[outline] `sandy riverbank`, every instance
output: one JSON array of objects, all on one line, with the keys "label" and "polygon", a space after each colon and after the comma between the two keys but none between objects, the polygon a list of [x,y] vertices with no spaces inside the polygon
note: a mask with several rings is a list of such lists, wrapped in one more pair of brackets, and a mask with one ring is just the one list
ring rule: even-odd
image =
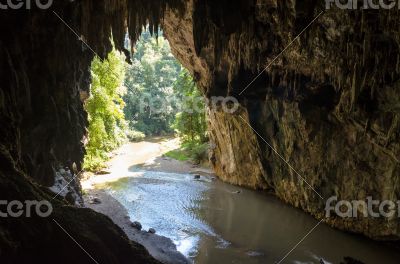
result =
[{"label": "sandy riverbank", "polygon": [[164,154],[172,150],[180,148],[180,141],[176,138],[152,138],[144,141],[125,144],[113,153],[113,158],[106,164],[107,168],[103,171],[107,172],[102,175],[95,175],[91,173],[85,173],[81,182],[83,190],[89,190],[95,188],[94,186],[108,182],[116,181],[122,178],[127,177],[134,176],[133,170],[138,169],[178,173],[188,173],[206,175],[212,175],[213,173],[210,169],[194,165],[189,162],[184,162],[171,159],[172,158],[163,157]]},{"label": "sandy riverbank", "polygon": [[[153,257],[164,263],[191,263],[188,259],[179,252],[171,239],[155,234],[148,233],[148,230],[141,231],[133,227],[132,224],[136,219],[130,219],[126,209],[116,200],[105,191],[99,188],[98,185],[119,180],[126,177],[135,177],[135,170],[144,170],[168,172],[179,173],[187,173],[207,175],[212,175],[212,171],[206,168],[202,168],[194,165],[189,162],[183,162],[163,157],[163,154],[179,147],[179,140],[174,138],[157,138],[135,143],[130,143],[123,146],[113,153],[116,155],[108,162],[108,168],[105,170],[106,174],[100,175],[87,174],[82,181],[82,186],[85,193],[84,198],[85,206],[110,217],[127,235],[130,239],[143,245]],[[94,199],[97,203],[93,203]]]},{"label": "sandy riverbank", "polygon": [[[131,226],[133,221],[129,218],[127,210],[116,200],[105,191],[101,190],[91,189],[84,197],[85,205],[90,208],[111,218],[112,221],[116,224],[127,234],[128,238],[144,246],[152,256],[163,263],[170,264],[184,264],[191,263],[188,259],[179,252],[178,252],[176,247],[172,240],[168,238],[154,234],[149,233],[148,230],[139,230]],[[95,197],[101,202],[98,204],[91,203]]]}]

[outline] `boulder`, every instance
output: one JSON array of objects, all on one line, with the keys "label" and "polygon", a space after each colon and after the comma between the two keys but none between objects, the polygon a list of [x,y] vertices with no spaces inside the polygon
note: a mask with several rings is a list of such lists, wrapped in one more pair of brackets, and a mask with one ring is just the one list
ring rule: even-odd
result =
[{"label": "boulder", "polygon": [[141,230],[142,228],[142,226],[140,222],[136,221],[134,221],[131,225],[131,227],[136,228],[134,229]]}]

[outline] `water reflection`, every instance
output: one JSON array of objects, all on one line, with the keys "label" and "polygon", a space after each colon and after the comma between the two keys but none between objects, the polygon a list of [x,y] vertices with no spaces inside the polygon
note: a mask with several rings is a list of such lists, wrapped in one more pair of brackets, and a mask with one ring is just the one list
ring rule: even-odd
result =
[{"label": "water reflection", "polygon": [[[235,187],[218,181],[214,182],[206,178],[199,180],[194,180],[192,175],[144,171],[133,177],[125,178],[113,183],[103,186],[120,202],[128,209],[131,219],[140,221],[145,229],[152,227],[156,229],[158,234],[170,237],[177,245],[179,251],[193,259],[195,263],[273,263],[280,260],[305,234],[316,225],[317,221],[301,211],[288,206],[273,197],[258,192]],[[323,259],[328,263],[340,263],[344,256],[350,256],[368,263],[397,263],[400,258],[400,254],[381,245],[365,239],[334,230],[324,225],[320,225],[307,239],[288,256],[284,263],[319,263],[319,259]]]}]

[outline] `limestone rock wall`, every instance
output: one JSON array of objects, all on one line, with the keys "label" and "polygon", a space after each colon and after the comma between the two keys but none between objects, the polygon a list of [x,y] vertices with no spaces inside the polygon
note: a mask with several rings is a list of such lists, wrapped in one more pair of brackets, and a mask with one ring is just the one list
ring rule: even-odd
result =
[{"label": "limestone rock wall", "polygon": [[[108,218],[91,210],[73,206],[80,203],[80,190],[78,174],[84,154],[84,144],[86,137],[87,115],[84,110],[84,100],[90,94],[90,65],[95,53],[102,58],[111,50],[111,35],[114,39],[116,48],[126,52],[122,44],[127,32],[126,23],[128,15],[127,1],[55,1],[49,10],[30,9],[1,10],[0,21],[0,120],[0,201],[48,201],[52,204],[53,212],[50,217],[43,218],[34,214],[30,217],[0,217],[0,258],[2,263],[90,263],[92,257],[99,263],[159,263],[150,256],[145,248],[128,240],[123,231]],[[131,23],[140,29],[143,25],[136,20]],[[90,255],[80,248],[69,235],[73,237]],[[132,6],[141,6],[143,11],[147,9],[137,1]],[[139,8],[135,8],[129,17],[139,12]],[[141,30],[132,28],[132,35]],[[161,7],[153,12],[160,12]],[[4,204],[0,208],[4,212]]]},{"label": "limestone rock wall", "polygon": [[[240,101],[240,110],[232,115],[217,109],[209,109],[210,135],[213,143],[211,159],[219,176],[227,182],[273,192],[283,200],[322,219],[324,201],[271,149],[270,145],[319,193],[326,198],[336,194],[340,199],[362,199],[370,195],[377,199],[399,199],[400,124],[399,53],[399,9],[377,12],[373,10],[353,11],[333,9],[321,15],[299,38],[295,38],[324,8],[324,1],[266,0],[189,0],[147,1],[104,0],[68,1],[55,1],[50,10],[10,10],[2,12],[0,19],[0,121],[0,200],[51,199],[52,195],[47,187],[54,185],[56,175],[70,175],[79,171],[84,151],[86,115],[83,109],[83,99],[89,95],[90,78],[89,65],[95,54],[103,58],[112,49],[111,35],[117,48],[130,56],[124,44],[126,33],[135,42],[146,23],[154,31],[160,23],[171,44],[174,54],[191,72],[205,96],[234,96]],[[49,219],[0,219],[0,257],[5,263],[27,260],[45,263],[58,256],[59,263],[84,262],[88,257]],[[120,230],[106,218],[84,209],[73,208],[61,197],[54,202],[55,210],[54,217],[96,256],[101,263],[125,263],[133,259],[139,263],[154,262],[142,247],[130,243]],[[336,227],[382,239],[399,239],[399,219],[348,219],[332,218],[326,221]],[[71,186],[79,194],[79,184],[76,180]],[[257,75],[269,63],[271,67]],[[251,82],[248,90],[240,92]],[[71,32],[64,22],[76,31]]]},{"label": "limestone rock wall", "polygon": [[[399,22],[399,10],[345,10],[333,9],[326,11],[324,1],[282,1],[268,0],[246,1],[192,1],[186,2],[188,12],[183,18],[171,9],[167,11],[163,26],[174,53],[192,73],[207,98],[216,95],[237,97],[241,105],[240,111],[234,115],[215,109],[209,110],[210,133],[213,144],[212,162],[219,177],[228,182],[245,186],[270,190],[283,200],[312,214],[321,220],[324,216],[325,201],[319,195],[326,199],[332,196],[338,196],[339,200],[365,200],[368,195],[375,199],[396,201],[400,194],[400,124],[399,47],[400,41]],[[332,217],[325,221],[338,228],[363,234],[378,239],[399,239],[400,234],[398,218],[384,219],[363,218],[351,219]],[[270,64],[269,68],[258,76],[261,71]],[[242,93],[243,89],[254,80],[251,85]],[[299,38],[294,38],[306,28]],[[255,128],[256,134],[246,123]],[[306,26],[317,17],[311,26]]]},{"label": "limestone rock wall", "polygon": [[210,160],[215,170],[215,173],[223,180],[229,183],[236,184],[262,190],[272,188],[266,183],[267,175],[263,169],[261,157],[262,153],[256,136],[250,127],[243,123],[249,121],[245,110],[239,111],[234,115],[229,114],[210,108],[207,114],[208,118],[208,127],[211,132],[210,136],[211,154]]}]

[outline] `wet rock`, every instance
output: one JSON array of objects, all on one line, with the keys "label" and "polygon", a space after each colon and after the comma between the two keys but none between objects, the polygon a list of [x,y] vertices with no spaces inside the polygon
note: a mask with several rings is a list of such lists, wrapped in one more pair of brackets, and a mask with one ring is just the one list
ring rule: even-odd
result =
[{"label": "wet rock", "polygon": [[101,200],[99,198],[95,197],[96,198],[91,199],[90,203],[93,204],[101,204]]},{"label": "wet rock", "polygon": [[197,174],[195,174],[194,177],[194,179],[200,179],[201,177],[201,175]]},{"label": "wet rock", "polygon": [[260,257],[266,255],[262,252],[258,251],[250,251],[246,252],[247,255],[251,257]]},{"label": "wet rock", "polygon": [[150,228],[148,231],[148,233],[153,234],[157,233],[155,232],[157,231],[153,228]]},{"label": "wet rock", "polygon": [[[300,208],[318,217],[324,215],[321,197],[329,197],[334,194],[348,200],[364,200],[367,193],[373,193],[378,200],[386,200],[388,189],[393,190],[393,197],[399,197],[399,188],[392,189],[400,172],[399,159],[400,155],[399,106],[400,90],[398,84],[400,73],[398,54],[400,39],[386,36],[394,36],[388,24],[398,24],[398,14],[385,20],[377,13],[365,19],[360,9],[354,13],[333,11],[318,21],[326,33],[323,38],[315,23],[298,44],[301,48],[289,53],[283,53],[281,59],[287,63],[267,69],[260,76],[258,67],[275,58],[274,54],[279,54],[291,40],[291,35],[283,32],[297,32],[298,22],[308,18],[304,14],[312,12],[316,13],[317,5],[297,5],[302,1],[294,1],[282,8],[276,8],[275,4],[259,5],[254,9],[232,8],[240,11],[241,19],[236,19],[231,11],[219,24],[208,15],[211,9],[223,5],[224,1],[215,1],[216,5],[211,7],[201,1],[185,1],[187,9],[196,11],[181,18],[170,10],[166,12],[163,25],[164,32],[170,43],[172,52],[193,75],[207,97],[214,95],[228,96],[239,92],[242,98],[235,114],[228,113],[217,107],[210,107],[207,112],[210,143],[210,160],[214,170],[220,179],[226,182],[259,190],[270,190],[287,203]],[[394,237],[400,241],[399,220],[355,219],[333,219],[327,223],[341,229],[364,234],[373,238]],[[293,171],[282,160],[281,156],[306,178],[313,188],[299,183],[296,177],[288,177]],[[352,32],[348,24],[360,25],[364,30]],[[244,91],[244,86],[257,79],[258,83],[254,83]],[[350,33],[355,41],[349,42],[345,40]],[[383,45],[389,48],[374,48]],[[284,19],[275,19],[276,15]],[[399,31],[396,27],[396,37]],[[330,65],[328,70],[324,65]]]},{"label": "wet rock", "polygon": [[353,258],[349,257],[344,257],[344,262],[339,263],[342,264],[366,264],[362,262]]},{"label": "wet rock", "polygon": [[[271,189],[284,201],[316,215],[321,215],[321,200],[306,184],[300,185],[296,177],[289,177],[291,172],[265,143],[268,142],[301,173],[305,173],[309,182],[325,197],[336,194],[347,200],[357,198],[354,194],[373,193],[376,199],[386,198],[389,190],[393,190],[393,197],[399,197],[399,189],[395,188],[400,169],[398,157],[400,153],[398,67],[399,28],[386,25],[398,25],[398,15],[385,16],[379,13],[364,17],[359,11],[345,12],[332,10],[312,26],[298,42],[299,48],[283,53],[280,59],[286,63],[278,63],[264,72],[260,77],[242,96],[241,117],[216,110],[209,111],[210,137],[216,145],[211,161],[217,174],[224,181],[258,189]],[[0,192],[13,198],[13,188],[21,190],[25,180],[16,174],[26,168],[12,169],[22,163],[20,159],[28,160],[26,174],[38,183],[48,187],[53,185],[54,169],[58,164],[71,163],[73,172],[77,175],[84,153],[82,139],[86,133],[87,118],[79,92],[89,92],[91,52],[82,57],[82,48],[73,34],[65,34],[65,25],[56,23],[49,34],[44,34],[45,25],[52,22],[50,16],[33,10],[30,19],[21,19],[19,26],[1,31],[4,41],[0,50],[2,86],[7,88],[0,90],[0,113],[2,122],[0,143],[3,185],[8,187]],[[213,9],[224,10],[224,1],[183,1],[186,8],[176,8],[178,1],[164,12],[160,12],[160,5],[156,2],[133,10],[139,10],[129,26],[133,39],[137,39],[140,29],[148,20],[140,16],[147,13],[153,26],[161,21],[173,52],[194,76],[205,95],[228,95],[237,93],[258,74],[260,66],[273,59],[289,43],[307,14],[315,13],[318,5],[297,5],[295,1],[270,10],[268,5],[237,4],[247,1],[233,1],[230,10],[241,12],[223,12],[220,17]],[[118,10],[129,5],[110,6],[120,1],[108,1],[101,10],[113,10],[106,12],[78,5],[68,6],[65,19],[81,26],[83,38],[90,40],[95,50],[103,57],[113,46],[107,42],[108,37],[97,32],[110,32],[111,25],[124,25],[126,10]],[[343,222],[339,219],[330,225],[374,237],[399,237],[398,220],[347,220]],[[123,48],[126,31],[113,29],[116,48]],[[2,14],[0,25],[6,25],[15,20],[12,16]],[[27,194],[32,187],[26,187],[24,191],[17,191],[28,196],[42,196],[37,191]],[[85,13],[100,12],[91,19],[84,19]],[[354,30],[346,25],[363,25],[363,30]],[[56,9],[65,10],[63,1],[58,1]],[[246,123],[254,125],[263,140]],[[68,215],[79,216],[83,212],[73,212]],[[107,19],[110,13],[115,14],[112,19]],[[25,237],[20,241],[29,241],[30,237]],[[13,237],[12,241],[19,241],[19,237]],[[78,182],[71,182],[79,189]],[[129,1],[140,4],[145,1]],[[70,209],[61,208],[60,213]],[[52,40],[56,45],[47,45]],[[44,224],[43,230],[50,230]]]},{"label": "wet rock", "polygon": [[69,203],[73,205],[75,204],[75,197],[73,192],[68,192],[65,197],[65,198],[67,201]]},{"label": "wet rock", "polygon": [[111,174],[111,172],[106,170],[102,170],[97,172],[96,171],[96,175],[106,175]]},{"label": "wet rock", "polygon": [[131,225],[131,227],[138,229],[136,230],[141,230],[142,228],[142,226],[140,222],[136,221],[134,221]]}]

